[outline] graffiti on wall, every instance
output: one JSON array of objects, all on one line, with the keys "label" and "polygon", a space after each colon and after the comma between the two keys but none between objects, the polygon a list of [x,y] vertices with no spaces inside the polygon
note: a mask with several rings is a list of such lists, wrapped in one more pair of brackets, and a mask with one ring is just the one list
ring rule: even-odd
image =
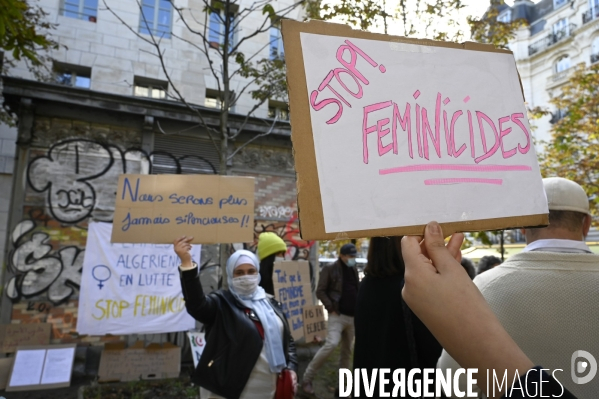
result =
[{"label": "graffiti on wall", "polygon": [[167,163],[173,172],[180,174],[191,158],[205,163],[207,170],[216,174],[216,169],[209,161],[194,155],[180,157],[161,151],[148,153],[138,148],[131,148],[123,151],[118,146],[85,139],[71,139],[61,141],[51,146],[46,154],[30,160],[27,171],[27,183],[36,192],[45,194],[47,206],[52,217],[64,224],[75,224],[90,217],[100,221],[112,221],[119,173],[151,173],[158,159],[161,164]]},{"label": "graffiti on wall", "polygon": [[281,206],[260,206],[258,209],[259,216],[265,218],[265,217],[278,218],[283,218],[287,219],[292,218],[295,211],[292,207],[286,206],[287,207]]},{"label": "graffiti on wall", "polygon": [[292,216],[288,221],[276,222],[267,222],[255,221],[254,232],[254,241],[251,245],[243,244],[235,244],[233,249],[239,249],[244,248],[256,252],[259,235],[264,232],[272,232],[278,235],[284,241],[287,246],[287,251],[284,257],[289,260],[309,260],[311,247],[314,245],[315,241],[303,241],[300,236],[299,224],[296,216]]},{"label": "graffiti on wall", "polygon": [[84,250],[74,246],[68,246],[55,251],[49,243],[50,237],[46,232],[36,231],[36,223],[32,220],[24,220],[16,226],[11,235],[11,241],[14,248],[9,257],[8,266],[13,275],[6,286],[6,293],[8,297],[16,301],[22,298],[30,298],[46,293],[48,299],[52,304],[58,305],[69,299],[80,287]]}]

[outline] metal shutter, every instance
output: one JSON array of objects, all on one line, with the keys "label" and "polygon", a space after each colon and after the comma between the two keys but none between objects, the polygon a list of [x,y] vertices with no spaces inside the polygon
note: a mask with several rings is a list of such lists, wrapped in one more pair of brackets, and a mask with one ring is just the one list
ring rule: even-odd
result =
[{"label": "metal shutter", "polygon": [[[179,166],[182,174],[218,174],[220,161],[219,156],[210,139],[192,137],[175,135],[154,134],[154,149],[152,157],[152,174],[176,174]],[[219,141],[215,142],[220,145]]]}]

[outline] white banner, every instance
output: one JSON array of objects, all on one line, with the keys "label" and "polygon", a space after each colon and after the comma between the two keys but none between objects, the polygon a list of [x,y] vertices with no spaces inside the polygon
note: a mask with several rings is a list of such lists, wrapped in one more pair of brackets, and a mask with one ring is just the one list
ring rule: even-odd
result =
[{"label": "white banner", "polygon": [[[90,223],[82,273],[77,328],[79,334],[99,335],[110,334],[147,334],[183,331],[195,328],[195,321],[186,311],[180,285],[178,267],[180,262],[171,244],[110,244],[112,223]],[[200,265],[201,245],[194,245],[192,249],[192,259]]]}]

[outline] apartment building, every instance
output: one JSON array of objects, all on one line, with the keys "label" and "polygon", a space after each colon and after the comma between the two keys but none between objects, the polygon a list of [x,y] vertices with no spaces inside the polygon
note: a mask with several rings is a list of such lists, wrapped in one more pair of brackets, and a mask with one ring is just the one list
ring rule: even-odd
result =
[{"label": "apartment building", "polygon": [[521,19],[528,21],[529,26],[519,29],[514,40],[508,45],[514,53],[528,107],[549,107],[553,114],[535,122],[536,129],[533,134],[537,140],[550,140],[551,125],[563,117],[565,111],[552,107],[549,103],[550,99],[559,95],[561,86],[568,81],[576,65],[583,63],[588,66],[599,61],[599,0],[545,0],[535,3],[529,0],[515,0],[513,6],[502,5],[498,19],[505,22]]}]

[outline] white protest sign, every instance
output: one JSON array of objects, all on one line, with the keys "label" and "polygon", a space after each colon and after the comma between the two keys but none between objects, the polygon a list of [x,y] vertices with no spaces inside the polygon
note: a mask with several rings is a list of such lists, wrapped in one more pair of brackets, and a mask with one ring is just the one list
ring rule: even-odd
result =
[{"label": "white protest sign", "polygon": [[194,364],[194,367],[197,367],[200,358],[202,354],[206,344],[205,337],[205,332],[190,331],[187,332],[191,347],[192,356]]},{"label": "white protest sign", "polygon": [[[302,187],[305,195],[320,199],[325,233],[338,233],[424,225],[434,219],[443,223],[462,222],[466,225],[482,220],[544,215],[548,211],[525,105],[513,55],[495,50],[476,51],[441,42],[413,41],[420,44],[398,43],[402,38],[363,33],[330,24],[287,22],[283,25],[287,55],[303,57],[303,67],[293,67],[288,73],[288,81],[305,72],[305,88],[291,87],[291,106],[297,105],[298,112],[310,118],[313,149],[304,138],[294,139],[295,153],[314,151],[316,171],[300,165],[298,187]],[[306,199],[300,206],[301,225],[311,226],[310,218],[319,218],[313,200]],[[293,126],[294,134],[308,134],[302,126]],[[299,35],[302,52],[291,42]],[[313,162],[311,157],[296,159],[296,163]],[[316,197],[308,187],[319,187],[320,195]],[[355,36],[377,38],[381,40],[364,39]],[[324,32],[328,35],[306,32]]]},{"label": "white protest sign", "polygon": [[[178,268],[180,261],[171,244],[110,244],[112,223],[90,223],[82,273],[77,330],[79,334],[99,335],[110,334],[147,334],[183,331],[195,328],[195,321],[186,311],[180,285]],[[193,245],[191,253],[194,261],[200,265],[201,245]]]}]

